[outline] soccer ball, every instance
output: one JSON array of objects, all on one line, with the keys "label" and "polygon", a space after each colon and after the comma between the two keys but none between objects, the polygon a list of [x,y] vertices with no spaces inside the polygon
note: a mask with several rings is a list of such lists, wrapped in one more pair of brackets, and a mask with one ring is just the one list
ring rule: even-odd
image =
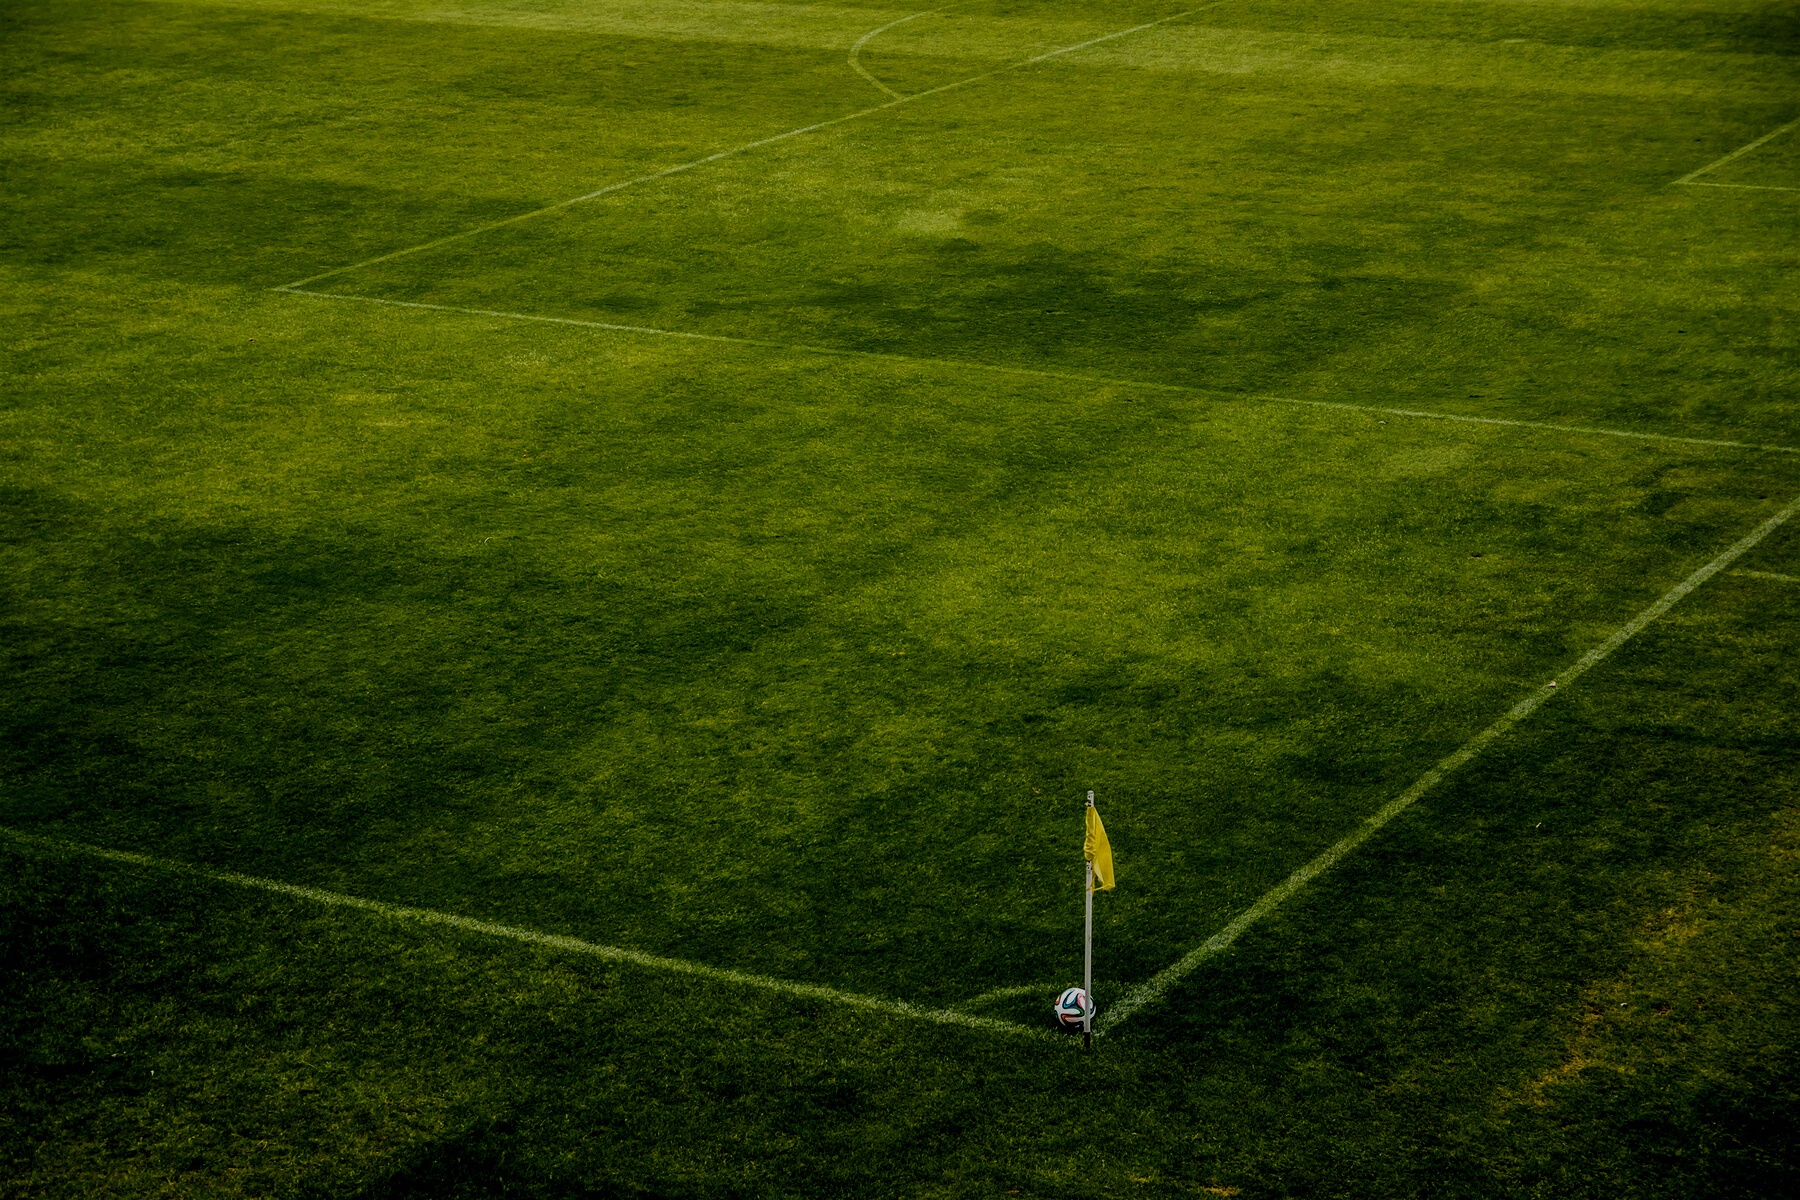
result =
[{"label": "soccer ball", "polygon": [[1066,1029],[1081,1030],[1085,1019],[1091,1016],[1096,1009],[1087,991],[1079,987],[1070,987],[1061,993],[1054,1004],[1054,1012],[1060,1024]]}]

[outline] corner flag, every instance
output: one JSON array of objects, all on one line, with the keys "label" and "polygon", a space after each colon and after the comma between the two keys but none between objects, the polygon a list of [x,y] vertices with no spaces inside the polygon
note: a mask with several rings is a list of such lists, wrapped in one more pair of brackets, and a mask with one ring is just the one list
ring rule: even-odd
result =
[{"label": "corner flag", "polygon": [[1093,866],[1093,887],[1097,890],[1112,890],[1115,885],[1114,871],[1109,841],[1097,809],[1093,807],[1090,794],[1089,804],[1085,811],[1084,859]]}]

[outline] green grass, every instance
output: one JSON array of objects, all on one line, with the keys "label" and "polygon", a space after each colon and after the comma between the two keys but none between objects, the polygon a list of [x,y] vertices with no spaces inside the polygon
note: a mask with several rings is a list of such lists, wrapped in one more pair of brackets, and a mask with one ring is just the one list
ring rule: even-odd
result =
[{"label": "green grass", "polygon": [[[1669,186],[1793,117],[1795,6],[1240,2],[417,253],[336,270],[888,100],[846,64],[850,42],[907,11],[866,5],[282,2],[13,4],[5,10],[7,371],[0,780],[1,883],[0,1194],[26,1196],[1753,1196],[1794,1182],[1797,584],[1721,574],[1092,1053],[524,947],[82,854],[76,843],[449,912],[720,967],[938,1006],[1037,987],[976,1011],[1045,1027],[1050,994],[1080,973],[1079,797],[1099,792],[1122,880],[1098,905],[1101,1002],[1166,967],[1800,491],[1800,453],[1674,439],[1794,446],[1796,140],[1778,139],[1705,177],[1769,190]],[[883,33],[861,61],[897,91],[930,89],[1182,10],[1177,5],[976,2]],[[1787,527],[1735,565],[1800,576],[1800,533]],[[1390,408],[1658,435],[1646,438],[1403,417]]]}]

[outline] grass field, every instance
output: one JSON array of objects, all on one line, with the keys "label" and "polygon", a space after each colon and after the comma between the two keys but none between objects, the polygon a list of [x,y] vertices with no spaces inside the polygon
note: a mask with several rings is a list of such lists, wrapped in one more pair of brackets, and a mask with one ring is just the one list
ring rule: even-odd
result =
[{"label": "grass field", "polygon": [[[974,1],[939,10],[732,0],[9,0],[3,24],[6,380],[0,707],[0,1197],[1759,1197],[1799,1186],[1800,618],[1800,4],[1751,0]],[[1050,998],[1081,975],[1081,803],[1092,788],[1107,819],[1121,884],[1098,899],[1096,989],[1108,1027],[1089,1053],[1051,1029]]]}]

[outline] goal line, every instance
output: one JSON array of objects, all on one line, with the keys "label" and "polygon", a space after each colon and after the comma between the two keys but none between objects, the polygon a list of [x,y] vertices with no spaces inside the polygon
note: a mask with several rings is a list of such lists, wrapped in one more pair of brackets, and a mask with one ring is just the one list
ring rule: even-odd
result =
[{"label": "goal line", "polygon": [[25,845],[104,859],[302,899],[330,906],[363,910],[407,922],[433,924],[661,971],[691,975],[715,981],[914,1019],[1015,1035],[1052,1036],[1049,1032],[1012,1022],[941,1008],[933,1008],[811,984],[723,968],[689,960],[655,955],[429,909],[403,906],[239,873],[215,871],[145,855],[30,834],[0,825],[0,833]]}]

